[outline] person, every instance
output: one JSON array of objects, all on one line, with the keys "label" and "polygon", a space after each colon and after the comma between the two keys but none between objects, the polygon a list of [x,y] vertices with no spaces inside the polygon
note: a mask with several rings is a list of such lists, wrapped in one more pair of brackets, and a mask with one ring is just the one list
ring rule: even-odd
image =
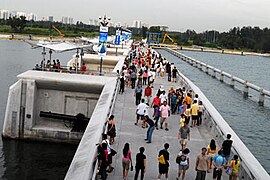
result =
[{"label": "person", "polygon": [[133,90],[135,88],[136,78],[137,76],[135,71],[133,70],[132,69],[130,76],[131,82],[131,86]]},{"label": "person", "polygon": [[190,128],[189,128],[187,123],[185,120],[184,126],[179,129],[178,138],[179,141],[181,145],[183,151],[186,147],[188,139],[189,141],[190,139]]},{"label": "person", "polygon": [[183,103],[180,107],[180,112],[181,114],[185,114],[186,112],[187,106],[186,101],[183,101]]},{"label": "person", "polygon": [[163,102],[168,100],[168,98],[165,91],[164,90],[160,96],[161,102],[161,104],[165,103]]},{"label": "person", "polygon": [[[158,164],[159,170],[158,180],[160,180],[161,177],[164,173],[167,180],[168,178],[169,162],[169,151],[168,153],[169,144],[167,143],[164,144],[164,149],[160,150],[159,153],[158,157],[159,161],[159,166]],[[164,159],[164,163],[163,161]]]},{"label": "person", "polygon": [[209,164],[208,162],[209,166],[209,168],[210,170],[212,166],[212,162],[215,155],[216,155],[217,147],[216,143],[214,139],[211,139],[210,143],[207,147],[207,152],[208,158]]},{"label": "person", "polygon": [[83,75],[86,71],[86,66],[84,62],[81,68],[81,72]]},{"label": "person", "polygon": [[147,84],[148,74],[147,70],[144,70],[143,75],[143,85],[146,85]]},{"label": "person", "polygon": [[144,97],[146,97],[146,102],[150,104],[150,100],[152,96],[152,89],[149,84],[148,84],[146,88],[145,87]]},{"label": "person", "polygon": [[123,72],[120,77],[120,88],[119,93],[122,94],[123,94],[125,85],[125,77]]},{"label": "person", "polygon": [[154,114],[153,116],[155,120],[155,126],[158,131],[159,127],[158,129],[158,123],[160,116],[160,112],[159,108],[160,110],[160,106],[159,103],[156,107],[155,105]]},{"label": "person", "polygon": [[109,142],[111,146],[113,144],[115,140],[114,139],[116,136],[116,131],[114,119],[114,115],[112,115],[108,118],[110,119],[106,122],[108,123],[107,130],[107,135],[111,136],[110,137],[110,138]]},{"label": "person", "polygon": [[195,168],[195,171],[197,171],[196,178],[195,180],[205,180],[206,176],[206,172],[210,172],[209,169],[208,163],[208,159],[207,154],[206,155],[207,150],[204,146],[201,150],[201,153],[197,156]]},{"label": "person", "polygon": [[175,66],[172,71],[172,82],[175,82],[176,83],[177,74],[177,70]]},{"label": "person", "polygon": [[185,126],[184,125],[184,124],[186,120],[186,116],[183,114],[181,114],[180,123],[180,128]]},{"label": "person", "polygon": [[197,122],[198,126],[202,124],[202,117],[204,110],[204,109],[202,101],[199,101],[198,107],[199,105],[198,116],[198,121]]},{"label": "person", "polygon": [[148,106],[144,103],[144,99],[142,99],[140,104],[137,106],[136,113],[136,120],[135,125],[138,125],[138,122],[140,119],[143,120],[143,117],[145,113],[146,106]]},{"label": "person", "polygon": [[188,155],[190,152],[191,151],[187,148],[186,147],[182,152],[181,150],[179,154],[178,155],[179,159],[180,159],[178,172],[178,176],[175,178],[178,180],[180,177],[182,173],[182,180],[184,180],[186,172],[187,169],[188,171],[190,162],[189,157],[189,155]]},{"label": "person", "polygon": [[152,139],[152,135],[155,128],[155,124],[153,120],[148,117],[150,116],[144,116],[144,118],[146,122],[149,126],[147,132],[147,136],[145,140],[148,141],[145,143],[151,143]]},{"label": "person", "polygon": [[107,167],[108,156],[107,145],[106,143],[102,143],[102,145],[100,146],[98,146],[98,170],[102,180],[106,180],[107,179],[107,175],[106,171]]},{"label": "person", "polygon": [[139,149],[139,153],[137,153],[136,158],[135,173],[135,175],[134,180],[137,180],[138,178],[139,173],[141,170],[141,180],[145,179],[144,178],[144,175],[146,171],[146,155],[144,153],[145,149],[144,147],[140,147]]},{"label": "person", "polygon": [[231,134],[227,134],[227,139],[223,141],[222,145],[222,149],[221,147],[223,155],[225,158],[228,163],[228,161],[230,156],[231,148],[233,141],[231,139]]},{"label": "person", "polygon": [[171,66],[169,62],[166,64],[166,72],[168,75],[168,82],[171,82],[171,74],[172,70],[171,72]]},{"label": "person", "polygon": [[171,108],[172,114],[176,114],[175,113],[177,106],[176,107],[177,103],[177,97],[174,91],[172,93],[171,99],[170,97],[171,101]]},{"label": "person", "polygon": [[142,95],[143,90],[141,86],[141,84],[138,84],[136,88],[135,89],[134,94],[136,101],[136,105],[138,105],[140,103]]},{"label": "person", "polygon": [[170,130],[168,128],[168,118],[170,115],[170,108],[167,104],[167,101],[164,101],[160,108],[160,112],[161,122],[160,129],[163,129],[163,124],[165,121],[165,129],[166,131]]},{"label": "person", "polygon": [[232,173],[229,177],[229,180],[237,180],[238,175],[238,171],[241,163],[240,162],[238,159],[238,155],[234,155],[232,160],[230,162],[229,167],[233,168],[232,169]]},{"label": "person", "polygon": [[112,162],[111,147],[109,141],[107,138],[107,134],[102,134],[102,143],[105,143],[107,148],[108,156],[107,163],[109,167],[108,170],[109,174],[110,173],[113,171],[114,167],[112,167]]},{"label": "person", "polygon": [[151,106],[152,107],[155,109],[155,107],[160,105],[161,103],[161,99],[160,99],[158,94],[156,94],[156,96],[153,100]]},{"label": "person", "polygon": [[188,110],[191,106],[192,98],[191,99],[191,94],[189,93],[188,92],[184,100],[185,102],[186,100],[187,108]]},{"label": "person", "polygon": [[222,172],[222,167],[226,165],[226,161],[224,157],[222,156],[220,155],[222,155],[222,151],[218,151],[218,155],[213,158],[213,163],[214,167],[213,174],[213,179],[221,180]]},{"label": "person", "polygon": [[190,109],[191,111],[192,124],[191,127],[195,127],[197,123],[198,119],[198,115],[199,107],[197,103],[197,100],[194,100],[193,104],[192,104]]},{"label": "person", "polygon": [[57,59],[56,61],[57,63],[57,67],[59,73],[61,69],[61,65],[59,59]]},{"label": "person", "polygon": [[131,151],[129,145],[129,143],[125,143],[123,150],[122,166],[123,168],[123,179],[126,180],[127,178],[130,164],[131,164],[131,168],[132,168],[132,164]]}]

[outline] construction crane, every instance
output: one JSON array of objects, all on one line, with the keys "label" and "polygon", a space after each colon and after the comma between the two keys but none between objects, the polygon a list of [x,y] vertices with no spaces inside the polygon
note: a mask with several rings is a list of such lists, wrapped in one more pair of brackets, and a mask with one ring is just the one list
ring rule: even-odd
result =
[{"label": "construction crane", "polygon": [[163,45],[167,37],[174,45],[177,45],[177,43],[175,43],[173,39],[166,33],[164,36],[162,43]]},{"label": "construction crane", "polygon": [[59,36],[63,38],[65,35],[57,28],[53,25],[52,24],[52,28],[59,34]]}]

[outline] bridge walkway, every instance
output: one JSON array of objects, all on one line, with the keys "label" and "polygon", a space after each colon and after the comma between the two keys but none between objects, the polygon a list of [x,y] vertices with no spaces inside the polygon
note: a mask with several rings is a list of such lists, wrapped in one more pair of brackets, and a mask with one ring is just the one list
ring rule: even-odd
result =
[{"label": "bridge walkway", "polygon": [[[145,147],[145,154],[147,158],[146,172],[144,180],[156,180],[158,175],[158,163],[157,158],[159,150],[163,149],[164,143],[169,143],[170,146],[168,150],[170,154],[170,158],[169,179],[175,179],[178,171],[178,166],[175,161],[176,157],[180,150],[180,145],[178,141],[179,120],[181,116],[178,114],[169,116],[169,131],[161,130],[154,130],[151,144],[147,144],[145,141],[147,128],[141,128],[141,123],[137,126],[134,125],[136,114],[135,96],[133,96],[134,90],[128,87],[123,94],[117,96],[114,113],[117,131],[117,135],[115,139],[115,144],[111,146],[118,152],[116,156],[113,157],[113,165],[116,169],[108,175],[108,180],[118,180],[122,179],[122,150],[125,143],[129,143],[132,153],[133,164],[135,167],[135,158],[141,146]],[[210,142],[211,136],[205,128],[202,126],[198,128],[191,128],[191,139],[188,143],[187,147],[191,150],[190,157],[190,167],[186,174],[186,180],[195,179],[196,175],[195,166],[196,157],[200,152],[202,147],[204,147]],[[179,88],[179,85],[167,81],[166,77],[157,77],[154,84],[153,93],[154,95],[162,84],[167,93],[170,87]],[[134,179],[135,171],[129,171],[128,178],[126,179]],[[212,169],[210,174],[209,172],[206,179],[212,179]],[[148,114],[153,115],[153,109],[151,107]],[[164,175],[161,179],[165,179]]]}]

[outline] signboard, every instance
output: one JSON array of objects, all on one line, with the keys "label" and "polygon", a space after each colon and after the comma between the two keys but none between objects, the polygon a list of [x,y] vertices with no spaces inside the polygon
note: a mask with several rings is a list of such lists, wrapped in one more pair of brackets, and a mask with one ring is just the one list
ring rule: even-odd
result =
[{"label": "signboard", "polygon": [[160,40],[160,33],[151,32],[147,32],[147,42],[152,43],[158,44]]},{"label": "signboard", "polygon": [[99,43],[106,43],[107,42],[108,34],[108,27],[102,26],[100,26],[99,41]]},{"label": "signboard", "polygon": [[120,45],[120,41],[121,31],[119,30],[116,31],[115,41],[115,45]]},{"label": "signboard", "polygon": [[122,31],[122,41],[124,41],[128,40],[132,37],[132,33],[124,31]]},{"label": "signboard", "polygon": [[105,56],[106,56],[106,47],[105,43],[101,43],[99,46],[98,53],[98,55],[102,57]]}]

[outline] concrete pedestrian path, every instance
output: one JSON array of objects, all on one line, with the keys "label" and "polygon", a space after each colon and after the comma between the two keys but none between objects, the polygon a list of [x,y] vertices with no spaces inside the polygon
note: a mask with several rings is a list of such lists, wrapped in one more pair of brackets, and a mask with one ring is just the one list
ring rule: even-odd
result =
[{"label": "concrete pedestrian path", "polygon": [[[151,144],[147,144],[145,141],[147,128],[143,129],[140,122],[138,126],[134,126],[136,115],[136,107],[135,103],[134,90],[128,87],[123,94],[117,96],[114,113],[117,131],[117,135],[115,139],[115,144],[111,147],[118,152],[116,156],[113,157],[113,161],[114,171],[108,175],[108,180],[119,180],[123,179],[122,172],[122,150],[125,143],[129,143],[132,153],[133,166],[135,167],[135,157],[141,146],[145,147],[145,153],[147,158],[147,162],[145,180],[156,180],[158,175],[158,161],[157,159],[158,153],[163,147],[164,143],[169,143],[170,146],[168,150],[170,154],[169,179],[172,180],[177,178],[178,166],[175,161],[176,157],[180,150],[180,145],[178,139],[179,122],[180,116],[179,114],[169,116],[169,131],[165,131],[164,129],[154,130]],[[196,157],[201,152],[201,148],[206,146],[210,141],[211,137],[207,134],[207,130],[203,126],[198,128],[191,128],[191,139],[188,143],[187,147],[191,150],[190,157],[190,167],[186,174],[186,180],[195,179],[196,175],[195,166]],[[154,97],[160,85],[164,85],[167,94],[170,87],[179,88],[180,85],[173,83],[167,81],[166,77],[157,77],[154,84],[153,93]],[[126,179],[134,179],[135,171],[134,167],[134,171],[129,171],[128,178]],[[207,179],[212,179],[212,171],[207,174]],[[153,109],[150,108],[149,114],[152,119]],[[161,179],[165,179],[164,175]]]}]

